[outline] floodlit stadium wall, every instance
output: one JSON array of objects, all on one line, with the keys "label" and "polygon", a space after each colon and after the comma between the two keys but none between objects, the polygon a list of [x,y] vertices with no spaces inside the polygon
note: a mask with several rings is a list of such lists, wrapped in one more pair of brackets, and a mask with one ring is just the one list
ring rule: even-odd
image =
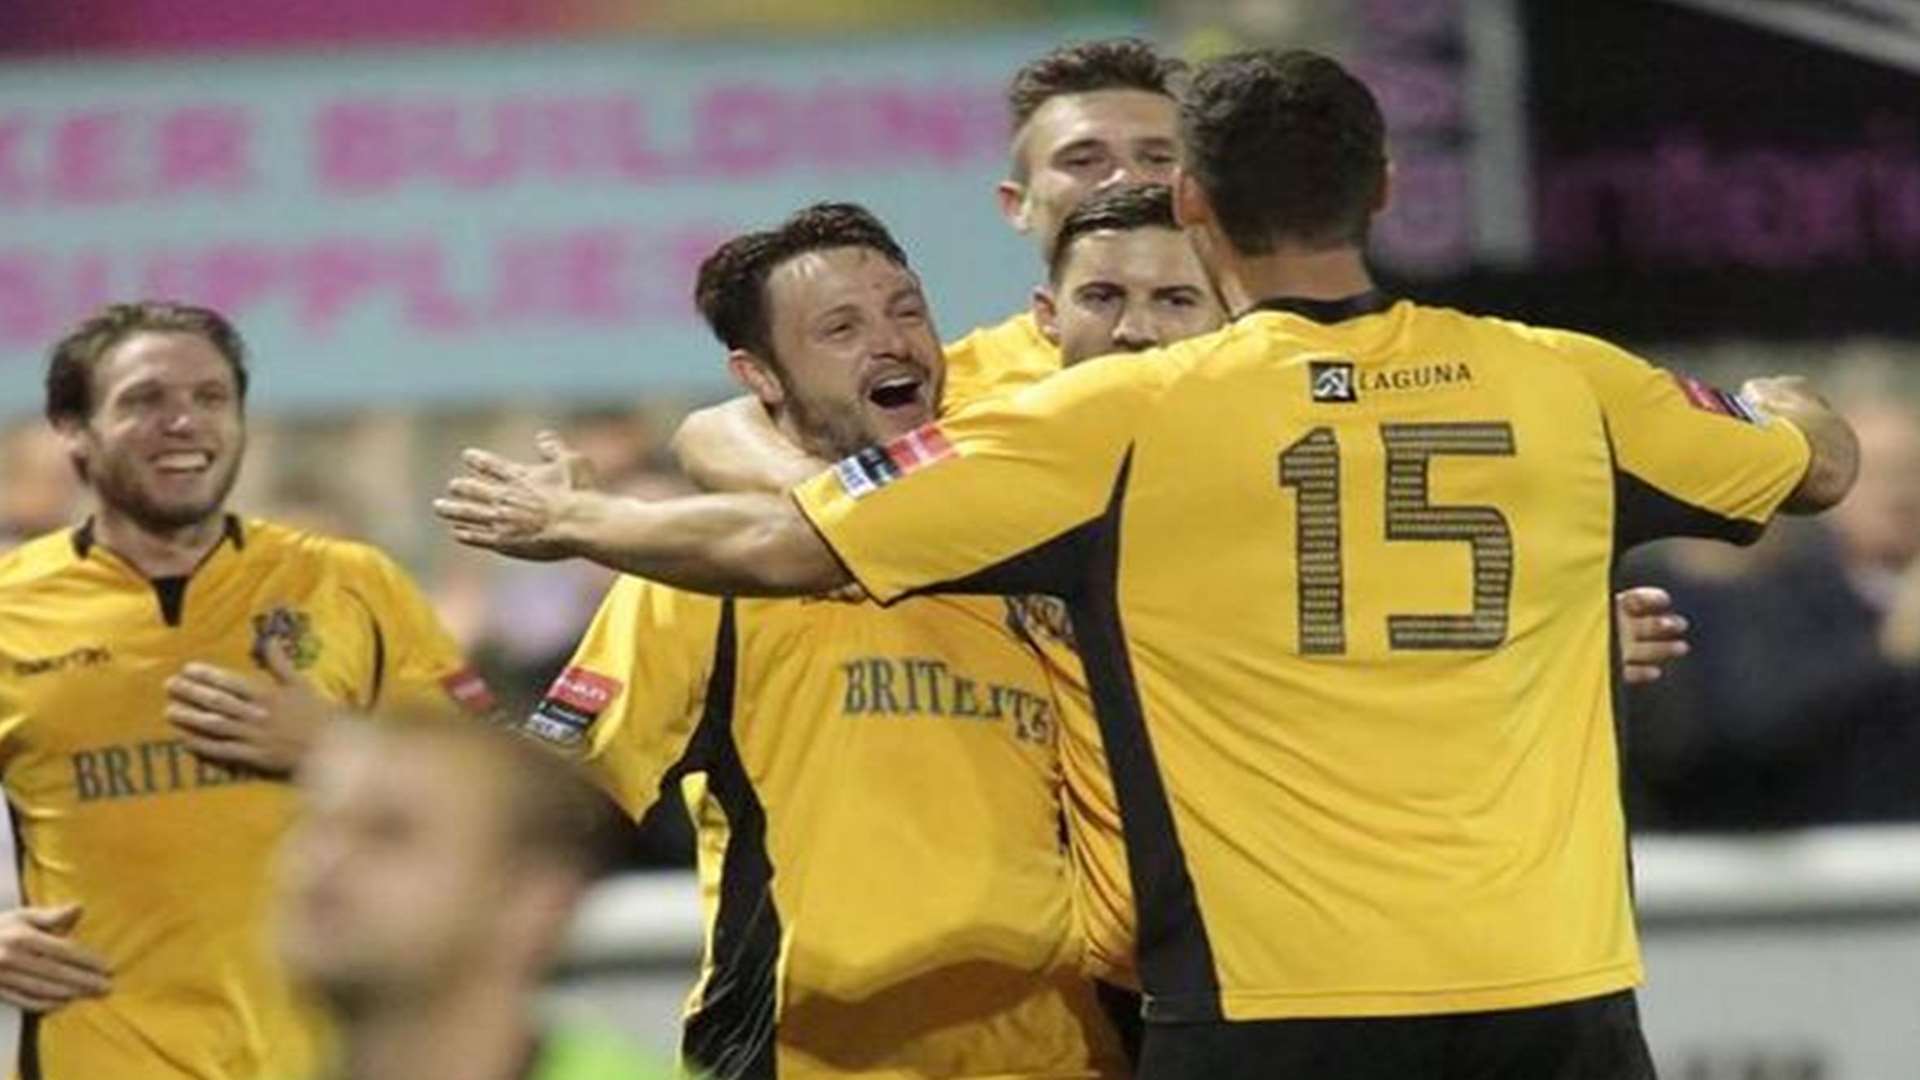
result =
[{"label": "floodlit stadium wall", "polygon": [[[1748,838],[1640,837],[1634,844],[1638,906],[1649,975],[1641,1000],[1645,1022],[1664,1076],[1691,1080],[1911,1080],[1920,1061],[1920,826],[1806,831]],[[655,874],[617,878],[600,887],[575,929],[568,972],[556,991],[557,1007],[588,1012],[670,1048],[675,1039],[677,1010],[692,979],[703,938],[692,874]]]}]

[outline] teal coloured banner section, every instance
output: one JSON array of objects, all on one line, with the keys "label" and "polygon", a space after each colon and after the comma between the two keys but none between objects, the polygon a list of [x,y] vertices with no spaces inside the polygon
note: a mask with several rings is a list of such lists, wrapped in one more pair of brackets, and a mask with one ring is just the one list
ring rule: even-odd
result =
[{"label": "teal coloured banner section", "polygon": [[584,401],[725,389],[721,353],[691,309],[693,270],[718,241],[821,198],[863,202],[896,230],[928,284],[943,334],[950,338],[1023,307],[1037,276],[1036,252],[999,219],[993,189],[1008,167],[1004,86],[1015,67],[1065,40],[1126,31],[1127,26],[1081,26],[947,39],[892,37],[777,44],[626,42],[235,58],[23,63],[0,66],[0,414],[37,410],[46,346],[78,316],[104,300],[153,295],[208,303],[234,315],[255,351],[259,405],[300,411],[374,404],[453,405],[517,398]]}]

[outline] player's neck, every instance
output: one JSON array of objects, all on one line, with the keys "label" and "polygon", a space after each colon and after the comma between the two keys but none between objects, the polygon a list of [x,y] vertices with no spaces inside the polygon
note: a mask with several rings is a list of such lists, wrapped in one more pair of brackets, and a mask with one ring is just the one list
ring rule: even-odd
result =
[{"label": "player's neck", "polygon": [[395,1001],[348,1020],[343,1031],[344,1075],[359,1080],[519,1080],[537,1043],[537,1030],[527,1008],[527,995],[491,980],[476,979],[448,994]]},{"label": "player's neck", "polygon": [[103,502],[95,515],[93,529],[95,541],[124,559],[149,578],[158,578],[189,575],[224,537],[226,522],[225,512],[216,512],[197,522],[174,529],[156,530],[143,525],[124,513]]},{"label": "player's neck", "polygon": [[1263,301],[1284,298],[1336,301],[1368,292],[1375,287],[1360,249],[1351,247],[1329,250],[1282,250],[1272,254],[1252,256],[1233,254],[1222,260],[1215,270],[1221,294],[1229,312],[1243,313]]}]

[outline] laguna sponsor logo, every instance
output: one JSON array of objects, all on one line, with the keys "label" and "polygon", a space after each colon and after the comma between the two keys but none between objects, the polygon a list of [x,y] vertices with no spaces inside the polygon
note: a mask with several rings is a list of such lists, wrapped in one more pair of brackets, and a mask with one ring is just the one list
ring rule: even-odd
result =
[{"label": "laguna sponsor logo", "polygon": [[1347,360],[1309,360],[1310,395],[1313,401],[1324,403],[1351,403],[1359,401],[1363,394],[1395,393],[1419,391],[1473,383],[1473,372],[1465,361],[1436,361],[1376,369],[1362,368]]},{"label": "laguna sponsor logo", "polygon": [[843,489],[851,498],[861,498],[915,471],[955,456],[957,451],[936,424],[927,424],[879,446],[870,446],[840,461],[834,468]]},{"label": "laguna sponsor logo", "polygon": [[528,733],[557,745],[573,746],[582,742],[592,725],[624,688],[621,681],[575,665],[564,670],[523,726]]},{"label": "laguna sponsor logo", "polygon": [[1311,361],[1309,365],[1311,399],[1316,402],[1331,403],[1349,403],[1357,400],[1354,383],[1354,365],[1349,361]]}]

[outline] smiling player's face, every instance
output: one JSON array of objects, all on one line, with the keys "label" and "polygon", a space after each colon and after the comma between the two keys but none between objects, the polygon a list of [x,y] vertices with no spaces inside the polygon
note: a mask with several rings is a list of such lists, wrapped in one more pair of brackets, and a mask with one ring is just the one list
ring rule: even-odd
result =
[{"label": "smiling player's face", "polygon": [[937,417],[944,380],[944,358],[920,283],[912,273],[873,249],[851,246],[808,252],[776,266],[766,283],[770,336],[784,399],[777,406],[790,411],[795,426],[812,451],[838,457],[915,429]]},{"label": "smiling player's face", "polygon": [[194,333],[144,332],[132,335],[107,352],[92,374],[95,409],[87,421],[66,431],[70,451],[85,461],[89,479],[102,503],[150,531],[161,532],[193,526],[220,512],[237,476],[245,442],[239,392],[232,367],[211,343]]}]

